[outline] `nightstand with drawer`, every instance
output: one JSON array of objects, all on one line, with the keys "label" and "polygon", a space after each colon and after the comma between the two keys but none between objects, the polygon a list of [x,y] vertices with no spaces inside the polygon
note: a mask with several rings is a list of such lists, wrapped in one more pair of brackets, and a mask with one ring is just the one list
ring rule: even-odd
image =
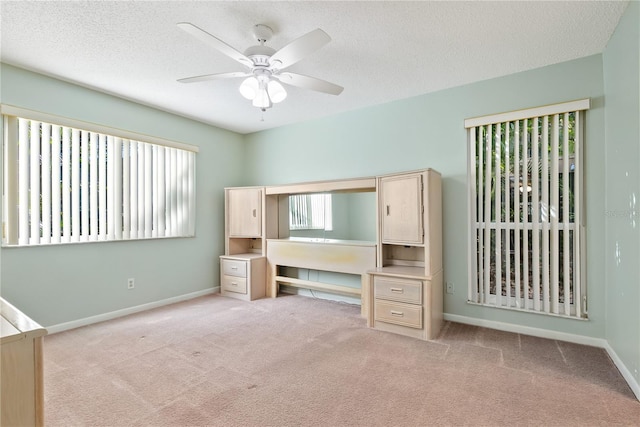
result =
[{"label": "nightstand with drawer", "polygon": [[265,275],[266,267],[266,258],[259,254],[247,253],[249,254],[224,255],[220,257],[220,293],[225,296],[249,301],[265,297],[266,293],[266,279]]},{"label": "nightstand with drawer", "polygon": [[368,321],[368,326],[377,329],[426,340],[434,339],[439,332],[442,324],[442,271],[433,276],[427,276],[419,273],[422,269],[394,266],[380,268],[369,272],[371,278],[369,282],[370,290],[370,307]]}]

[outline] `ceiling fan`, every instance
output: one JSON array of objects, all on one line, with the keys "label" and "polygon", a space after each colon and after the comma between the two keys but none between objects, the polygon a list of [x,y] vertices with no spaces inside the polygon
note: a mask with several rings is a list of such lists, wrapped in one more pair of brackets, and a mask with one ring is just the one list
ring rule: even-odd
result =
[{"label": "ceiling fan", "polygon": [[177,80],[183,83],[189,83],[220,79],[245,78],[239,88],[241,95],[252,101],[253,106],[257,107],[264,111],[275,103],[282,102],[288,94],[280,83],[334,95],[338,95],[343,91],[343,87],[317,78],[290,72],[284,70],[331,41],[330,37],[321,29],[314,30],[296,39],[277,51],[265,44],[273,35],[272,29],[266,25],[258,24],[254,26],[253,33],[259,44],[248,48],[242,53],[218,38],[190,23],[180,22],[178,27],[247,67],[247,71],[202,75]]}]

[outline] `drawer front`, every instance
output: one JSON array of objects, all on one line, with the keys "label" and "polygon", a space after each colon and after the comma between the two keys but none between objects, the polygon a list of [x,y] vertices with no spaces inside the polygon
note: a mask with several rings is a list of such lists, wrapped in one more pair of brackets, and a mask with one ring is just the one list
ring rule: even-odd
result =
[{"label": "drawer front", "polygon": [[374,277],[374,294],[375,298],[379,298],[402,302],[418,304],[422,304],[422,282],[414,280],[401,279],[382,277]]},{"label": "drawer front", "polygon": [[236,293],[247,294],[247,283],[246,278],[236,277],[238,276],[233,276],[223,275],[221,282],[221,287],[223,291],[235,292]]},{"label": "drawer front", "polygon": [[422,329],[423,325],[422,320],[422,307],[409,304],[397,303],[381,300],[375,300],[375,320],[414,328],[418,329]]},{"label": "drawer front", "polygon": [[247,277],[247,262],[245,261],[225,259],[221,259],[221,268],[222,274],[227,275],[241,277]]}]

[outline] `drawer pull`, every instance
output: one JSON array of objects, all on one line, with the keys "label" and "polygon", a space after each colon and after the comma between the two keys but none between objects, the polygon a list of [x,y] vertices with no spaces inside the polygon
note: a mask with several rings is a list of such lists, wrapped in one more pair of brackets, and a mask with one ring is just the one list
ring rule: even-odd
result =
[{"label": "drawer pull", "polygon": [[403,312],[399,311],[391,310],[390,312],[392,315],[401,317],[405,314]]},{"label": "drawer pull", "polygon": [[234,286],[238,286],[238,283],[236,282],[231,282],[231,285]]},{"label": "drawer pull", "polygon": [[403,288],[399,288],[394,287],[390,288],[391,293],[392,292],[399,293],[403,293]]},{"label": "drawer pull", "polygon": [[231,267],[232,270],[236,270],[239,269],[235,266]]}]

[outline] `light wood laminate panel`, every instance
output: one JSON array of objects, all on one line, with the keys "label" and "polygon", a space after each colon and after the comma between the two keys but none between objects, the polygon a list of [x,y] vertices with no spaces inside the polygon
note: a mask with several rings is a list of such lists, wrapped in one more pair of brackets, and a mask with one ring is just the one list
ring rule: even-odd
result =
[{"label": "light wood laminate panel", "polygon": [[0,298],[0,310],[2,317],[2,322],[0,348],[0,385],[1,407],[0,426],[42,426],[44,422],[43,370],[42,357],[43,336],[47,333],[45,329],[26,316],[6,301]]},{"label": "light wood laminate panel", "polygon": [[375,268],[376,258],[376,245],[372,242],[360,242],[321,240],[311,239],[307,240],[301,239],[297,240],[291,239],[268,239],[267,244],[267,257],[270,264],[352,274],[364,274],[368,269]]},{"label": "light wood laminate panel", "polygon": [[249,188],[230,188],[226,190],[227,196],[226,203],[227,207],[226,211],[227,215],[228,237],[262,237],[262,188]]},{"label": "light wood laminate panel", "polygon": [[221,291],[240,293],[241,294],[247,294],[247,278],[242,277],[223,275],[221,281]]},{"label": "light wood laminate panel", "polygon": [[380,199],[380,216],[382,223],[382,243],[411,244],[423,244],[422,173],[384,177],[380,179],[379,195]]},{"label": "light wood laminate panel", "polygon": [[387,300],[417,304],[422,304],[422,289],[423,285],[421,281],[398,278],[386,277],[374,277],[374,288],[375,298],[382,298]]},{"label": "light wood laminate panel", "polygon": [[338,192],[343,191],[347,192],[368,191],[375,190],[376,185],[376,181],[375,177],[367,177],[363,178],[358,178],[342,180],[334,180],[300,183],[266,187],[266,195],[292,194],[315,193],[330,192]]},{"label": "light wood laminate panel", "polygon": [[242,260],[222,258],[221,261],[221,268],[222,274],[231,276],[246,277],[247,275],[247,260]]},{"label": "light wood laminate panel", "polygon": [[409,327],[419,329],[423,328],[422,317],[422,306],[413,304],[402,303],[376,299],[374,308],[375,314],[375,320]]}]

